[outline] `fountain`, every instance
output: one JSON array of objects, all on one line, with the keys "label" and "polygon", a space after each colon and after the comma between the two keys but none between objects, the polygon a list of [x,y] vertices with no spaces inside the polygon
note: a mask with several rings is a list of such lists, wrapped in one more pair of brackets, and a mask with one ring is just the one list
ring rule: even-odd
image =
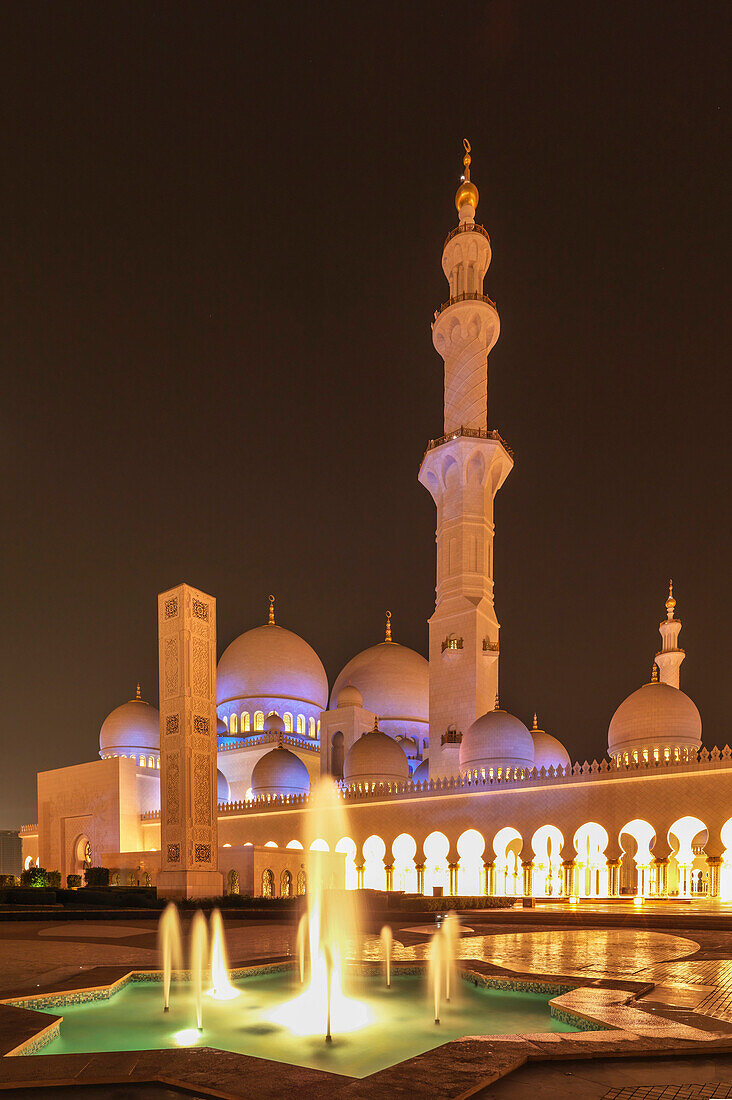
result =
[{"label": "fountain", "polygon": [[393,940],[392,928],[388,925],[383,925],[380,935],[381,949],[385,965],[386,985],[388,989],[391,985],[391,959]]},{"label": "fountain", "polygon": [[212,987],[207,993],[211,997],[220,1000],[229,1000],[237,997],[241,994],[230,982],[222,916],[220,911],[217,907],[212,913],[210,920],[210,929],[211,951],[210,963]]},{"label": "fountain", "polygon": [[436,1025],[440,1025],[440,1010],[441,996],[444,979],[444,965],[445,943],[441,928],[437,929],[432,938],[429,954],[429,965],[430,985],[433,993],[434,1021]]},{"label": "fountain", "polygon": [[203,1031],[203,995],[204,973],[208,941],[208,930],[205,917],[201,910],[197,910],[194,915],[191,930],[190,966],[191,980],[193,985],[197,1027],[199,1031]]},{"label": "fountain", "polygon": [[296,949],[299,962],[299,971],[300,985],[304,984],[305,976],[305,952],[307,928],[307,917],[304,913],[298,923],[296,942]]},{"label": "fountain", "polygon": [[182,952],[180,922],[176,906],[172,902],[167,905],[160,920],[158,928],[158,942],[162,960],[163,978],[164,1012],[169,1012],[170,991],[172,971],[181,969],[182,963]]},{"label": "fountain", "polygon": [[445,976],[445,1001],[450,1004],[452,990],[456,985],[456,967],[455,962],[458,951],[458,943],[460,936],[459,927],[459,920],[453,910],[447,914],[442,923],[441,932],[443,939],[444,956],[443,961]]}]

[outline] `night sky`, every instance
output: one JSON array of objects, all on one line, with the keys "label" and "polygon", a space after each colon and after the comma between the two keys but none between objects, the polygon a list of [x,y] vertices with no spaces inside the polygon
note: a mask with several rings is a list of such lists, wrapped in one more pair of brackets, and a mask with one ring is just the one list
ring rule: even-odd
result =
[{"label": "night sky", "polygon": [[580,759],[602,757],[613,708],[649,677],[670,576],[674,578],[686,658],[680,680],[701,710],[706,745],[729,742],[730,482],[728,84],[729,3],[466,2],[458,4],[30,3],[5,6],[0,63],[2,360],[2,747],[0,828],[36,821],[35,772],[96,758],[100,722],[142,682],[143,698],[157,703],[156,593],[185,580],[217,597],[220,652],[237,634],[266,620],[269,591],[277,595],[278,620],[314,645],[332,681],[353,653],[383,638],[384,610],[392,609],[394,639],[426,653],[428,618],[434,608],[434,505],[416,477],[426,442],[442,432],[442,361],[432,347],[429,321],[448,290],[440,265],[443,238],[452,226],[464,135],[471,139],[481,221],[492,235],[493,259],[484,288],[498,303],[502,334],[489,359],[489,420],[516,451],[516,466],[496,499],[495,604],[501,624],[501,703],[528,722],[533,714]]}]

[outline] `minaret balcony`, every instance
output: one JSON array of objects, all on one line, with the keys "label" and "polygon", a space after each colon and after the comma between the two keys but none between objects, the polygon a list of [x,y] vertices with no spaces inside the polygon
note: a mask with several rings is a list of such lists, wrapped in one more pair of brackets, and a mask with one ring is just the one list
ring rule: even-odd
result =
[{"label": "minaret balcony", "polygon": [[449,232],[444,241],[443,250],[454,237],[459,234],[469,232],[475,232],[481,234],[487,240],[490,246],[490,236],[483,226],[474,222],[463,222]]},{"label": "minaret balcony", "polygon": [[497,430],[489,430],[460,426],[439,438],[430,440],[426,449],[427,453],[428,452],[452,440],[462,437],[489,439],[495,440],[501,444],[511,459],[515,456],[512,449],[501,436]]},{"label": "minaret balcony", "polygon": [[434,313],[433,327],[439,316],[448,308],[456,304],[467,301],[477,301],[482,302],[488,305],[497,313],[497,307],[494,301],[489,297],[481,292],[473,291],[466,291],[458,294],[443,302],[440,306]]}]

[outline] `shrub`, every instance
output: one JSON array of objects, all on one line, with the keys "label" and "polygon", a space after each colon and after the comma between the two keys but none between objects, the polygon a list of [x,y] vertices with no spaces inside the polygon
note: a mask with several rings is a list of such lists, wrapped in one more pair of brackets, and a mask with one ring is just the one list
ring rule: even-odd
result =
[{"label": "shrub", "polygon": [[108,886],[110,879],[110,872],[108,868],[102,867],[87,867],[84,872],[85,885],[94,887],[101,886]]},{"label": "shrub", "polygon": [[45,887],[48,885],[47,876],[47,872],[45,868],[31,866],[21,873],[21,886],[34,887]]},{"label": "shrub", "polygon": [[67,887],[68,889],[80,888],[82,884],[82,879],[81,875],[75,874],[69,874],[66,879]]},{"label": "shrub", "polygon": [[0,889],[12,887],[19,885],[19,880],[16,876],[7,874],[0,874]]},{"label": "shrub", "polygon": [[512,907],[517,899],[512,896],[451,896],[433,897],[429,896],[392,894],[388,896],[388,909],[418,910],[426,912],[447,912],[451,910],[507,908]]},{"label": "shrub", "polygon": [[47,872],[47,886],[53,889],[57,889],[61,887],[61,872],[56,870]]}]

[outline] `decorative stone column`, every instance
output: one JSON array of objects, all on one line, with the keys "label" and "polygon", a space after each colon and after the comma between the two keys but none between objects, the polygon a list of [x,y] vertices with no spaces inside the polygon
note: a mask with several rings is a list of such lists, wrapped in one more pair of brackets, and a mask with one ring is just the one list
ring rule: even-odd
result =
[{"label": "decorative stone column", "polygon": [[655,892],[657,897],[667,897],[668,891],[668,868],[669,862],[668,858],[657,858],[654,859],[655,881]]},{"label": "decorative stone column", "polygon": [[620,869],[621,863],[620,859],[607,859],[608,879],[608,895],[612,897],[619,896]]},{"label": "decorative stone column", "polygon": [[458,891],[457,885],[459,862],[448,862],[449,874],[449,887],[451,896],[456,896]]},{"label": "decorative stone column", "polygon": [[495,896],[495,862],[490,860],[484,862],[485,890],[486,896]]},{"label": "decorative stone column", "polygon": [[425,891],[425,875],[426,863],[415,863],[417,894],[424,895]]},{"label": "decorative stone column", "polygon": [[393,884],[394,864],[385,864],[386,884],[386,890],[389,892],[393,891]]},{"label": "decorative stone column", "polygon": [[563,884],[565,897],[577,896],[576,887],[576,869],[574,860],[564,860],[562,864],[563,872]]},{"label": "decorative stone column", "polygon": [[160,896],[180,899],[219,896],[223,893],[222,875],[218,872],[216,694],[216,600],[185,583],[158,596],[160,735],[161,845],[161,869],[157,885]]},{"label": "decorative stone column", "polygon": [[707,856],[706,859],[709,876],[709,891],[708,896],[714,898],[719,898],[721,893],[721,869],[723,861],[723,857],[719,856]]},{"label": "decorative stone column", "polygon": [[523,893],[524,897],[533,897],[533,877],[534,861],[526,861],[522,863],[523,871]]}]

